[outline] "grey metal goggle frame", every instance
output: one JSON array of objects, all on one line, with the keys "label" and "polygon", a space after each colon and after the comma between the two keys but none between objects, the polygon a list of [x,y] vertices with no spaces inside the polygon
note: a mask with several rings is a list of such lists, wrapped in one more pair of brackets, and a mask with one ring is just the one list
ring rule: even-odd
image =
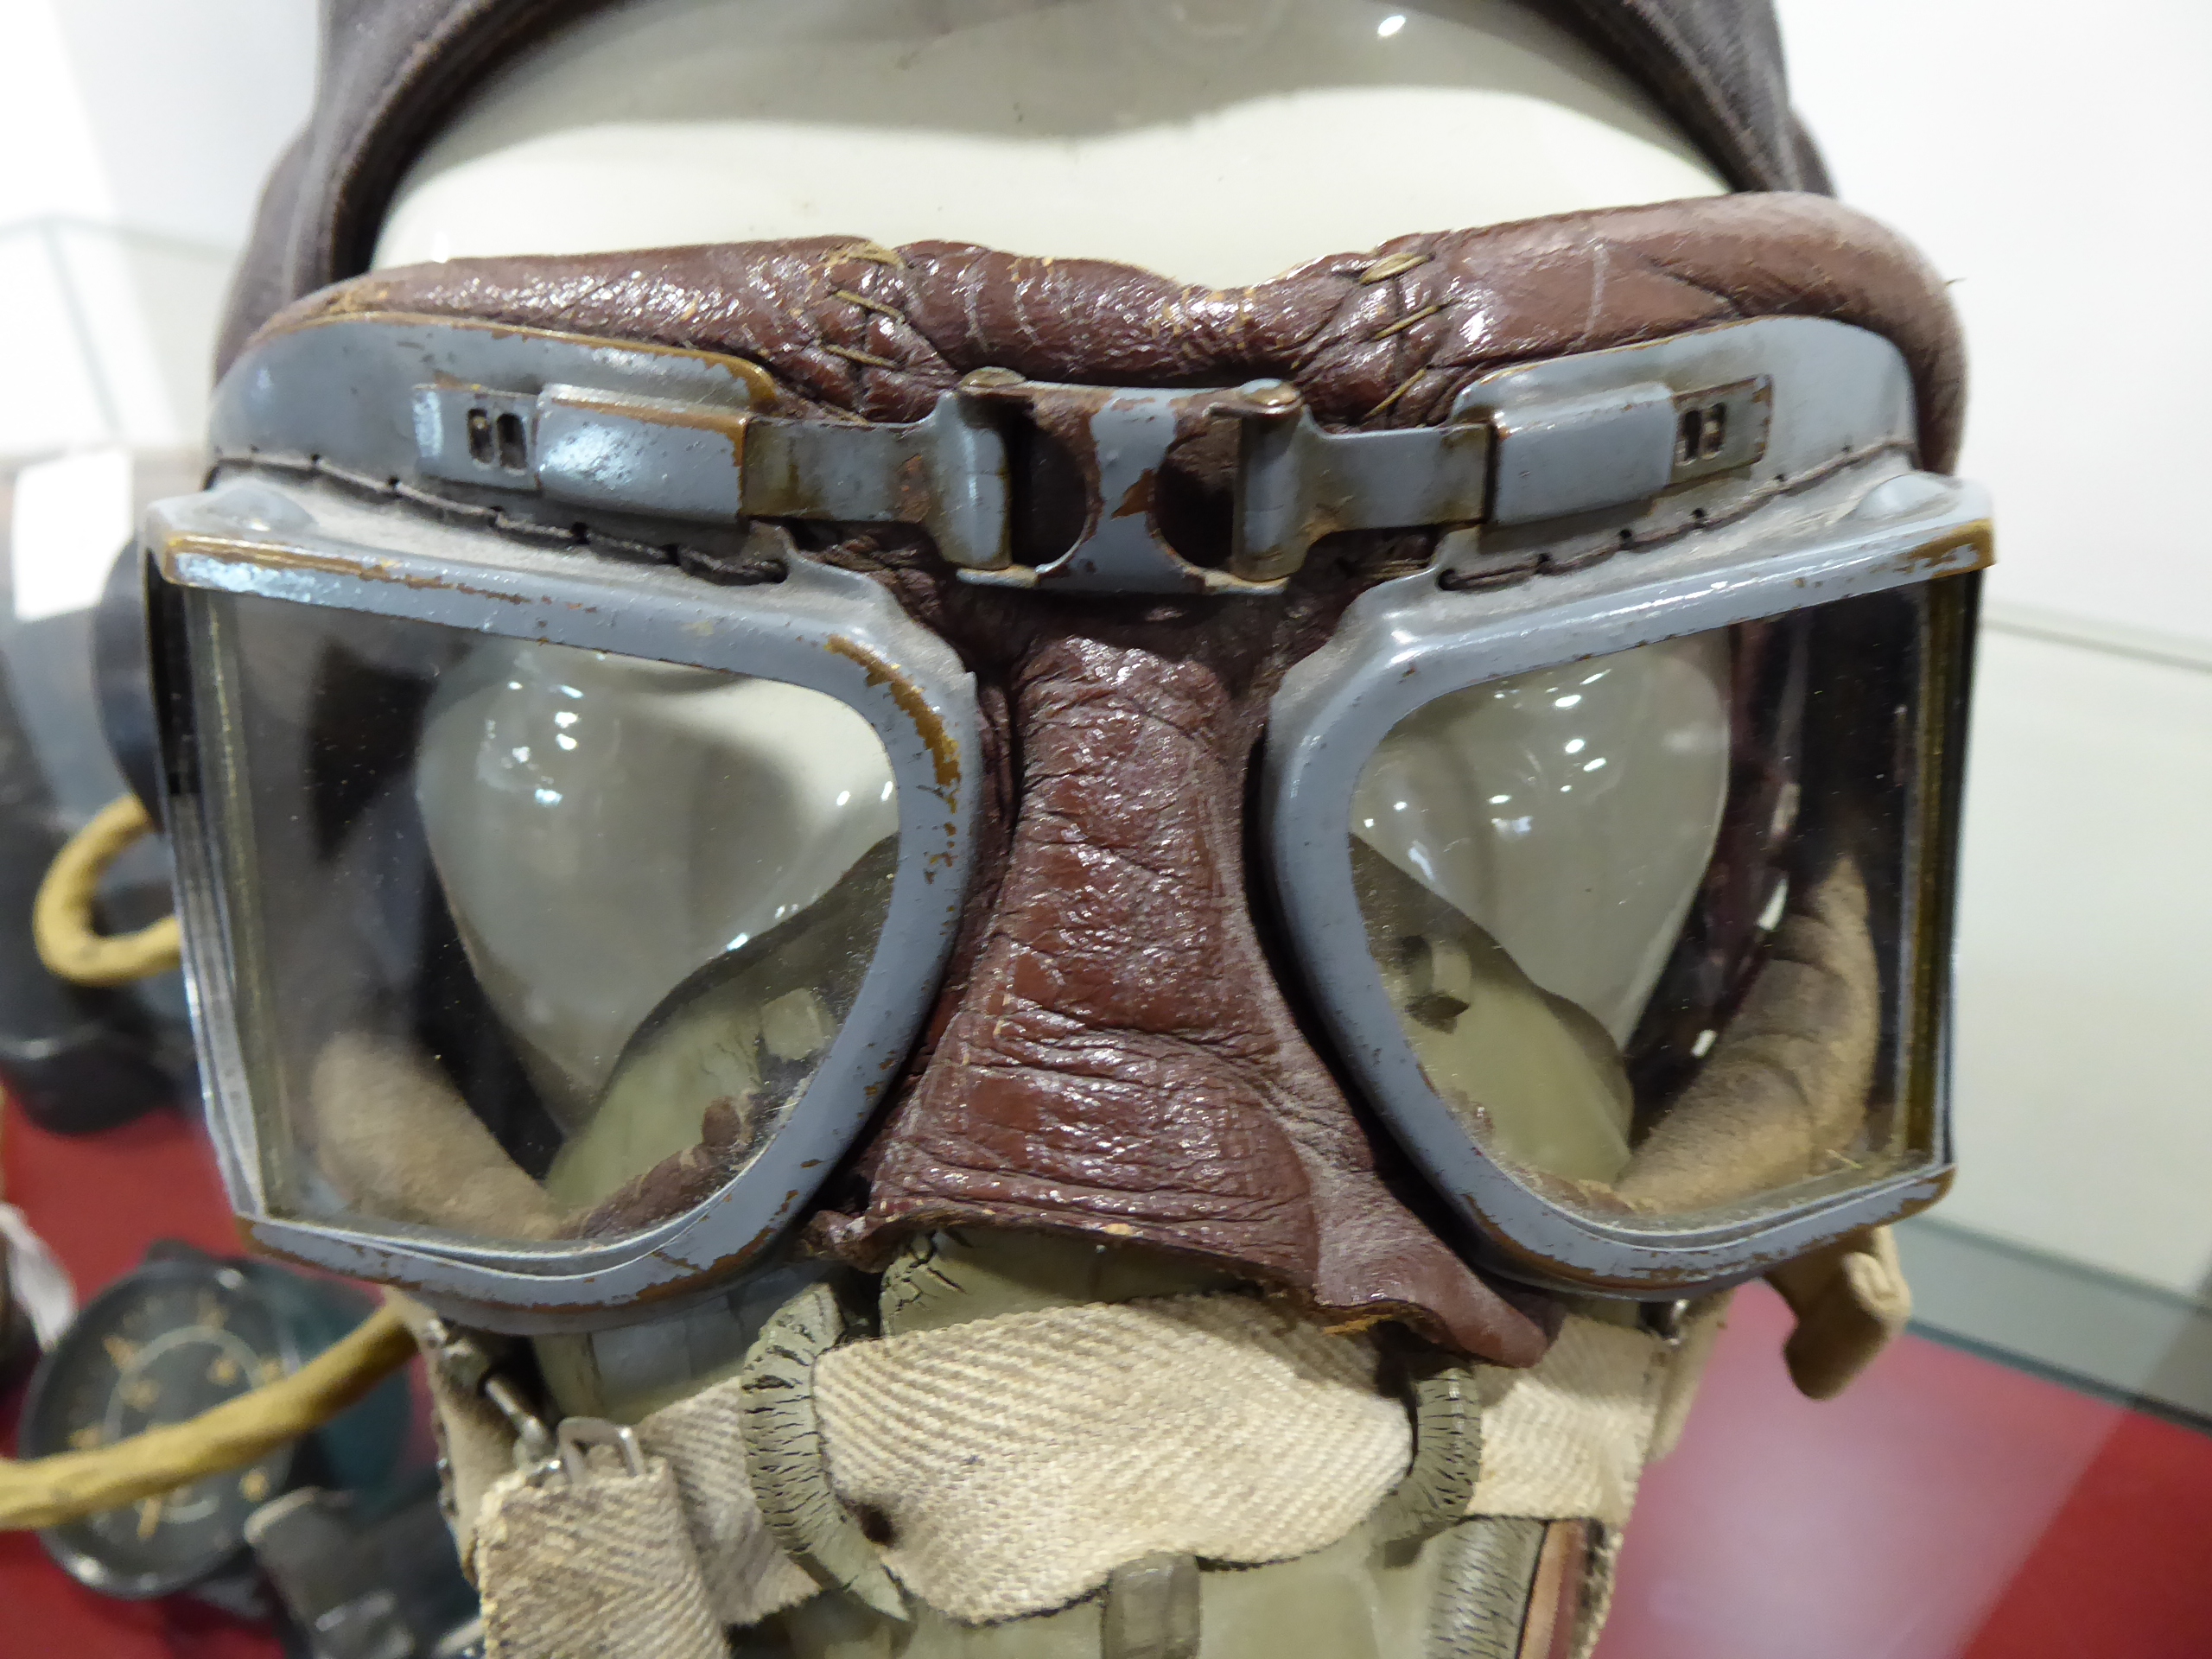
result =
[{"label": "grey metal goggle frame", "polygon": [[[1973,570],[1987,562],[1986,502],[1974,486],[1914,471],[1910,378],[1893,346],[1865,331],[1814,319],[1769,319],[1499,371],[1469,387],[1442,428],[1326,433],[1287,387],[1170,391],[1036,386],[986,371],[906,428],[763,418],[766,376],[737,359],[441,320],[340,317],[267,338],[225,378],[213,419],[217,485],[153,510],[143,540],[187,613],[198,590],[249,594],[776,678],[833,695],[868,717],[891,757],[900,805],[899,869],[880,945],[851,1013],[791,1120],[727,1187],[687,1214],[616,1241],[500,1245],[288,1218],[270,1209],[238,1033],[257,969],[222,895],[247,861],[217,743],[195,725],[221,706],[171,620],[160,648],[165,699],[173,833],[202,1065],[231,1198],[262,1248],[413,1290],[481,1325],[518,1331],[571,1329],[633,1318],[636,1304],[707,1287],[753,1262],[804,1208],[896,1077],[937,987],[968,879],[977,743],[973,684],[946,645],[907,618],[877,582],[791,555],[790,540],[749,521],[798,518],[920,524],[966,579],[1109,592],[1213,592],[1265,603],[1320,536],[1342,528],[1440,528],[1436,562],[1361,596],[1329,645],[1294,669],[1274,702],[1266,747],[1262,827],[1290,939],[1341,1058],[1493,1263],[1530,1280],[1656,1299],[1737,1279],[1932,1201],[1948,1177],[1944,1064],[1950,898],[1973,582],[1941,582],[1923,704],[1929,744],[1907,860],[1919,871],[1903,976],[1910,1154],[1898,1173],[1699,1229],[1596,1220],[1545,1199],[1472,1142],[1422,1078],[1367,952],[1348,861],[1351,793],[1374,746],[1401,716],[1436,696],[1516,672]],[[1150,518],[1106,512],[1107,492],[1157,463],[1188,404],[1244,424],[1232,552],[1223,569],[1191,563]],[[1088,516],[1074,546],[1023,564],[1007,530],[1007,405],[1069,397],[1092,412]]]},{"label": "grey metal goggle frame", "polygon": [[211,663],[194,661],[195,696],[175,698],[168,712],[171,791],[168,807],[200,1059],[219,1162],[231,1198],[257,1246],[288,1257],[412,1289],[493,1329],[559,1330],[590,1322],[590,1315],[718,1280],[763,1251],[804,1206],[894,1080],[934,991],[968,881],[977,755],[973,683],[943,642],[910,621],[875,582],[797,561],[784,581],[755,588],[719,588],[671,569],[512,544],[478,531],[425,524],[397,528],[372,504],[240,480],[156,507],[145,529],[162,575],[182,591],[181,623],[204,639],[223,622],[204,592],[252,594],[775,679],[831,695],[868,719],[890,760],[899,810],[898,865],[878,946],[848,1016],[788,1119],[731,1182],[694,1211],[612,1242],[493,1243],[296,1218],[273,1211],[257,1136],[239,1014],[261,993],[251,918],[226,913],[250,893],[253,856],[237,777],[221,741],[197,725],[223,704]]},{"label": "grey metal goggle frame", "polygon": [[[1861,1229],[1909,1215],[1941,1198],[1952,1175],[1948,1054],[1955,856],[1978,578],[1992,556],[1987,496],[1975,485],[1912,469],[1911,380],[1895,348],[1862,330],[1813,320],[1770,319],[1501,371],[1468,391],[1459,406],[1501,410],[1500,430],[1543,429],[1557,410],[1623,408],[1623,385],[1662,390],[1700,385],[1762,393],[1756,465],[1711,473],[1607,510],[1585,507],[1485,531],[1459,567],[1462,582],[1501,582],[1491,592],[1452,592],[1430,572],[1378,586],[1354,602],[1329,645],[1291,670],[1271,709],[1262,791],[1263,836],[1277,900],[1337,1052],[1433,1187],[1468,1224],[1476,1252],[1503,1272],[1541,1284],[1662,1300],[1742,1280]],[[1437,697],[1491,680],[1862,595],[1929,586],[1904,861],[1907,899],[1891,998],[1901,1140],[1890,1173],[1806,1185],[1732,1213],[1675,1220],[1592,1214],[1554,1202],[1484,1153],[1425,1077],[1370,958],[1350,866],[1351,801],[1363,764],[1400,719]],[[1573,492],[1605,439],[1626,435],[1626,421],[1587,424],[1582,454],[1525,486],[1556,499]],[[1716,395],[1702,408],[1676,416],[1678,461],[1696,426],[1720,422],[1719,448],[1744,429]]]},{"label": "grey metal goggle frame", "polygon": [[1682,550],[1635,566],[1621,562],[1466,601],[1429,582],[1396,582],[1362,596],[1327,647],[1293,670],[1273,707],[1265,759],[1263,836],[1277,900],[1338,1052],[1437,1191],[1468,1222],[1479,1254],[1511,1275],[1552,1286],[1664,1300],[1751,1276],[1857,1230],[1896,1220],[1940,1198],[1951,1176],[1947,1058],[1953,876],[1975,583],[1967,576],[1930,588],[1915,737],[1923,760],[1911,786],[1904,854],[1908,898],[1889,1010],[1899,1034],[1897,1090],[1904,1131],[1893,1173],[1806,1185],[1782,1200],[1697,1223],[1589,1214],[1553,1201],[1487,1154],[1430,1085],[1374,966],[1353,883],[1349,822],[1363,764],[1399,720],[1437,697],[1491,680],[1976,569],[1988,556],[1978,489],[1904,474],[1863,495],[1855,511],[1794,547],[1758,537]]}]

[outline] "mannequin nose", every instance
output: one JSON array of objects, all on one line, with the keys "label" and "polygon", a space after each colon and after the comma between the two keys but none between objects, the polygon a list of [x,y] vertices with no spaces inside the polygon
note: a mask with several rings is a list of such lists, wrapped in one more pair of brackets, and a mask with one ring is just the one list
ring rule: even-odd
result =
[{"label": "mannequin nose", "polygon": [[1531,1363],[1546,1344],[1539,1322],[1493,1290],[1394,1198],[1376,1173],[1364,1128],[1297,1025],[1258,938],[1247,902],[1243,821],[1246,771],[1273,684],[1264,675],[1236,679],[1207,659],[1071,633],[1040,641],[1021,657],[1008,692],[1021,780],[1002,887],[960,998],[926,1066],[874,1148],[871,1206],[847,1238],[962,1224],[1061,1231],[1146,1244],[1239,1272],[1293,1294],[1336,1325],[1402,1318],[1450,1345],[1507,1363]]}]

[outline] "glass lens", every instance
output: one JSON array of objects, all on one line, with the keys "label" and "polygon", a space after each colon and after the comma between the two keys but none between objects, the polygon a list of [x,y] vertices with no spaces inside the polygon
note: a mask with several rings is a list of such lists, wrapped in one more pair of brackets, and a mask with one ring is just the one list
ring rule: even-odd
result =
[{"label": "glass lens", "polygon": [[829,695],[766,680],[244,596],[199,599],[212,650],[199,652],[202,730],[216,747],[226,905],[248,1065],[272,1203],[283,1214],[410,1224],[472,1237],[521,1240],[609,1236],[664,1220],[709,1196],[772,1135],[823,1058],[873,958],[895,872],[897,801],[887,756],[866,719]]},{"label": "glass lens", "polygon": [[1402,720],[1369,760],[1355,796],[1351,829],[1353,874],[1375,965],[1428,1081],[1471,1135],[1555,1199],[1621,1217],[1671,1217],[1892,1172],[1904,1155],[1894,991],[1906,969],[1915,818],[1922,766],[1925,594],[1918,589],[1860,599],[1504,678],[1440,697]]}]

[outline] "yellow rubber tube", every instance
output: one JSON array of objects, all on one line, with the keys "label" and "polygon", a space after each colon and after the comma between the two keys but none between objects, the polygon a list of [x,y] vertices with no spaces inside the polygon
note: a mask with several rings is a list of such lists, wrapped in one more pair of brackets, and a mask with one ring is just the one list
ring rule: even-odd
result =
[{"label": "yellow rubber tube", "polygon": [[42,880],[34,903],[32,924],[35,949],[48,969],[62,979],[90,986],[117,986],[154,976],[177,966],[181,959],[181,931],[174,914],[134,932],[115,936],[101,935],[92,925],[92,906],[98,885],[114,858],[154,828],[136,794],[127,794],[98,812],[57,854]]},{"label": "yellow rubber tube", "polygon": [[108,1446],[19,1462],[0,1459],[0,1530],[47,1528],[124,1505],[253,1462],[283,1443],[314,1431],[360,1399],[416,1353],[415,1342],[397,1312],[385,1306],[297,1371],[180,1423],[152,1428]]}]

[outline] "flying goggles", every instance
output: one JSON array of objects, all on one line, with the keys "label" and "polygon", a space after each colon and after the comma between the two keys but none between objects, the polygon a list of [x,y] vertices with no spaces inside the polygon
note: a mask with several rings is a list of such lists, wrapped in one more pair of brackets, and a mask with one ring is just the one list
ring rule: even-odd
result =
[{"label": "flying goggles", "polygon": [[[1538,1284],[1661,1300],[1732,1281],[1932,1202],[1948,1177],[1945,1067],[1952,879],[1975,578],[1991,555],[1982,493],[1916,469],[1911,378],[1887,340],[1835,321],[1770,317],[1494,371],[1470,385],[1440,425],[1329,430],[1284,382],[1182,390],[1046,385],[985,369],[906,425],[771,417],[766,377],[738,359],[471,322],[369,313],[334,315],[264,334],[218,390],[213,486],[148,518],[171,830],[211,1115],[231,1196],[264,1249],[414,1290],[496,1329],[560,1330],[728,1278],[789,1230],[894,1087],[938,991],[971,877],[982,765],[975,686],[952,650],[871,580],[801,552],[809,524],[915,525],[964,581],[1088,596],[1194,594],[1268,606],[1337,531],[1433,528],[1433,560],[1367,589],[1274,698],[1255,799],[1264,895],[1324,1047],[1494,1268]],[[1167,448],[1197,420],[1230,433],[1227,521],[1203,537],[1160,481]]]}]

